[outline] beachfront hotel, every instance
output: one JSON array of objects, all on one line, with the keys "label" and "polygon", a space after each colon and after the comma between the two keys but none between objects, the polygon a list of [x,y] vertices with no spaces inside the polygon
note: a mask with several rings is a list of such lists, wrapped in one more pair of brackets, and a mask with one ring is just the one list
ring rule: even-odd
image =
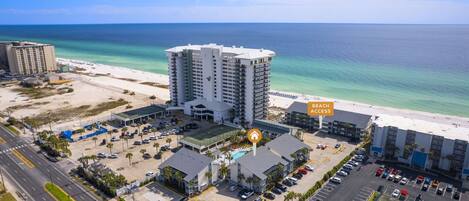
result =
[{"label": "beachfront hotel", "polygon": [[55,55],[55,51],[54,46],[47,44],[43,44],[31,42],[22,42],[15,41],[11,42],[0,42],[0,67],[9,72],[13,75],[31,75],[40,74],[57,71],[57,67]]},{"label": "beachfront hotel", "polygon": [[374,122],[372,128],[372,144],[370,152],[374,156],[389,160],[395,160],[412,166],[418,168],[430,170],[439,170],[460,178],[468,184],[469,174],[469,128],[462,127],[454,124],[444,124],[420,120],[397,116],[384,115],[380,115]]},{"label": "beachfront hotel", "polygon": [[352,140],[357,141],[362,140],[370,131],[372,123],[372,116],[370,115],[364,114],[348,111],[336,109],[334,111],[334,116],[324,117],[322,123],[322,128],[319,128],[319,117],[312,117],[307,114],[307,103],[299,102],[296,101],[290,105],[286,112],[285,119],[286,124],[302,128],[309,131],[321,131],[328,134],[341,136],[349,138]]},{"label": "beachfront hotel", "polygon": [[218,123],[232,122],[237,124],[248,125],[252,123],[254,119],[264,119],[267,115],[267,109],[269,101],[268,92],[270,88],[270,69],[272,58],[276,55],[273,51],[261,49],[253,49],[241,47],[226,47],[214,44],[208,44],[204,45],[195,45],[179,46],[166,50],[168,58],[169,82],[171,101],[172,106],[183,109],[185,114],[193,116],[194,118],[211,120]]}]

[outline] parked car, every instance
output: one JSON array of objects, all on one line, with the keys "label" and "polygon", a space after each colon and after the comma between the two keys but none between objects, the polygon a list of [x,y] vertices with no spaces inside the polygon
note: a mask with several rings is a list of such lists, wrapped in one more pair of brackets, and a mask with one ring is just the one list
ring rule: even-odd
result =
[{"label": "parked car", "polygon": [[436,194],[438,195],[442,195],[444,191],[444,188],[442,187],[438,187],[440,188],[437,188]]},{"label": "parked car", "polygon": [[236,191],[238,188],[236,185],[232,185],[229,187],[229,191],[232,192]]},{"label": "parked car", "polygon": [[420,189],[423,191],[427,191],[429,186],[428,184],[423,184],[422,188]]},{"label": "parked car", "polygon": [[334,147],[337,149],[341,147],[341,145],[340,144],[336,144]]},{"label": "parked car", "polygon": [[382,168],[378,168],[375,173],[375,176],[381,176],[381,175],[384,171],[384,169]]},{"label": "parked car", "polygon": [[144,144],[149,144],[150,142],[150,140],[149,139],[145,139],[141,142]]},{"label": "parked car", "polygon": [[277,188],[284,192],[286,192],[287,191],[287,187],[279,183],[276,183],[275,186]]},{"label": "parked car", "polygon": [[353,168],[353,166],[349,164],[346,164],[342,167],[345,169],[347,169],[352,170]]},{"label": "parked car", "polygon": [[120,140],[120,138],[115,136],[111,138],[111,142],[121,141]]},{"label": "parked car", "polygon": [[387,180],[392,181],[394,180],[395,175],[394,174],[390,174],[387,179]]},{"label": "parked car", "polygon": [[305,169],[309,171],[314,171],[314,167],[311,165],[307,165],[306,164]]},{"label": "parked car", "polygon": [[400,175],[395,175],[394,180],[395,183],[398,183],[402,178],[402,176]]},{"label": "parked car", "polygon": [[142,145],[142,142],[138,140],[136,141],[134,141],[133,145]]},{"label": "parked car", "polygon": [[381,176],[381,178],[387,178],[388,174],[389,175],[387,171],[385,171]]},{"label": "parked car", "polygon": [[118,155],[116,154],[112,154],[108,156],[108,158],[113,159],[119,158],[118,157]]},{"label": "parked car", "polygon": [[245,200],[252,196],[254,193],[254,191],[248,189],[245,189],[241,190],[238,194],[240,198],[241,196],[241,199]]},{"label": "parked car", "polygon": [[156,173],[154,173],[150,171],[146,173],[145,176],[150,177],[154,175]]},{"label": "parked car", "polygon": [[420,175],[418,177],[417,175],[416,183],[419,184],[423,182],[424,181],[424,177]]},{"label": "parked car", "polygon": [[304,175],[305,175],[309,172],[305,169],[300,169],[299,168],[298,173],[300,173]]},{"label": "parked car", "polygon": [[105,153],[101,153],[103,152],[97,154],[97,158],[107,158],[107,154]]},{"label": "parked car", "polygon": [[338,170],[337,175],[345,177],[346,176],[348,176],[348,173],[344,171],[339,171]]},{"label": "parked car", "polygon": [[453,199],[458,200],[460,199],[460,192],[456,191],[453,193]]},{"label": "parked car", "polygon": [[335,177],[335,176],[331,178],[330,177],[330,182],[336,183],[339,184],[341,183],[341,179],[339,177]]},{"label": "parked car", "polygon": [[290,180],[286,179],[282,181],[282,184],[287,186],[290,187],[294,185],[294,183]]},{"label": "parked car", "polygon": [[152,156],[148,153],[144,153],[146,154],[143,154],[143,158],[146,159],[150,159],[151,157]]},{"label": "parked car", "polygon": [[296,179],[301,179],[303,176],[304,175],[300,173],[296,173],[291,176]]},{"label": "parked car", "polygon": [[273,200],[277,197],[271,192],[266,192],[262,195],[266,198],[272,200]]},{"label": "parked car", "polygon": [[284,192],[280,189],[275,187],[274,188],[273,187],[271,191],[276,194],[279,195],[283,193]]},{"label": "parked car", "polygon": [[432,181],[431,186],[433,188],[434,188],[438,187],[439,183],[439,181],[435,179],[435,180]]},{"label": "parked car", "polygon": [[425,177],[424,182],[424,184],[430,184],[431,180],[431,178],[427,177]]},{"label": "parked car", "polygon": [[351,160],[348,162],[346,163],[349,164],[353,166],[357,166],[360,164],[358,162]]},{"label": "parked car", "polygon": [[384,187],[385,186],[381,185],[377,188],[377,192],[382,193],[384,188]]},{"label": "parked car", "polygon": [[150,136],[149,139],[150,140],[155,141],[153,140],[157,140],[157,137],[155,136]]},{"label": "parked car", "polygon": [[399,183],[402,185],[403,185],[407,184],[408,180],[406,177],[403,177],[400,181]]},{"label": "parked car", "polygon": [[453,188],[454,187],[450,184],[449,183],[446,187],[446,191],[448,192],[452,192]]},{"label": "parked car", "polygon": [[398,198],[400,194],[400,190],[398,189],[394,189],[393,193],[391,195],[393,196],[391,197]]},{"label": "parked car", "polygon": [[291,177],[287,177],[284,179],[291,181],[295,186],[297,184],[298,180],[298,179]]}]

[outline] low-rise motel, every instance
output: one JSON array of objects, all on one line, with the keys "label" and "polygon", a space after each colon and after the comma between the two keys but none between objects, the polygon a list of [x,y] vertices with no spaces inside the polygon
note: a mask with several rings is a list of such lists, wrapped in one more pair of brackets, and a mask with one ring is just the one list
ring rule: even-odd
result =
[{"label": "low-rise motel", "polygon": [[377,157],[389,160],[394,160],[411,165],[412,167],[429,170],[441,171],[450,175],[461,179],[465,185],[469,185],[469,129],[455,124],[444,124],[396,116],[384,115],[379,115],[374,122],[372,128],[372,139],[371,154]]},{"label": "low-rise motel", "polygon": [[334,116],[329,116],[323,117],[322,124],[322,128],[319,127],[319,117],[315,116],[309,116],[307,113],[307,103],[299,102],[293,102],[289,107],[286,112],[285,119],[286,124],[299,127],[309,131],[315,131],[319,130],[325,133],[329,134],[342,136],[350,138],[351,140],[358,141],[360,140],[370,132],[372,121],[372,116],[370,115],[347,111],[336,109],[334,109]]}]

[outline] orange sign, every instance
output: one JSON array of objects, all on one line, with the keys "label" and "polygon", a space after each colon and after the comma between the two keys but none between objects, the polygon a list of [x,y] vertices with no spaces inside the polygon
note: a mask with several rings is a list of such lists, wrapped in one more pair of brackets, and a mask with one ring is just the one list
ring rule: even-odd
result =
[{"label": "orange sign", "polygon": [[262,138],[262,133],[259,129],[255,128],[250,129],[247,133],[247,136],[249,141],[254,144],[258,143]]},{"label": "orange sign", "polygon": [[334,102],[322,101],[323,102],[315,101],[311,101],[313,102],[308,102],[307,107],[307,114],[310,116],[333,116],[334,114]]}]

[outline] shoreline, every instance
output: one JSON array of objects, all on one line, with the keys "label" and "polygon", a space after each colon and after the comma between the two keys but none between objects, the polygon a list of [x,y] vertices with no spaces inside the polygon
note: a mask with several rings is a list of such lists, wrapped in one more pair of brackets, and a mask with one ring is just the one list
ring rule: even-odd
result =
[{"label": "shoreline", "polygon": [[[301,94],[297,93],[272,90],[269,92],[270,96],[270,106],[278,107],[286,109],[293,101],[306,102],[316,100],[325,100],[335,102],[335,108],[343,110],[350,111],[377,116],[381,114],[406,117],[408,118],[417,119],[444,124],[450,124],[457,126],[469,127],[469,117],[465,117],[420,111],[382,106],[374,105],[351,101],[318,96]],[[134,84],[138,85],[142,82],[153,82],[165,85],[169,85],[169,77],[166,75],[149,72],[122,67],[95,63],[72,59],[57,58],[57,63],[67,65],[71,67],[84,69],[84,72],[94,74],[104,74],[115,79],[129,79],[139,81]],[[156,94],[157,97],[164,100],[169,100],[169,90],[164,88],[155,87],[157,90],[151,94]],[[130,87],[141,93],[143,91],[139,91],[137,86],[125,86],[126,87]],[[146,94],[150,92],[144,91],[143,94]]]}]

